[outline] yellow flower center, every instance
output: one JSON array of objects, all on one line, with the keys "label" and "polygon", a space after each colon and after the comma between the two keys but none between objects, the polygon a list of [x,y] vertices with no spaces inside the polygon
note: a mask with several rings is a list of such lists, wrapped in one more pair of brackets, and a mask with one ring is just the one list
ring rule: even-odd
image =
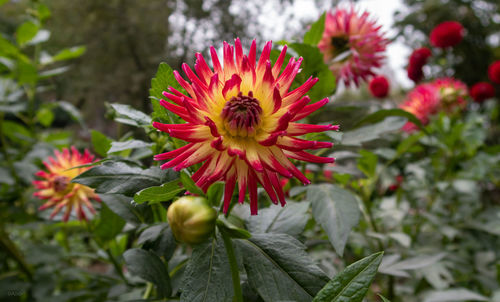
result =
[{"label": "yellow flower center", "polygon": [[258,100],[253,97],[252,91],[249,91],[247,96],[244,96],[241,92],[236,96],[227,101],[221,113],[221,117],[224,122],[224,128],[231,136],[246,137],[251,137],[255,136],[256,130],[261,121],[261,115],[263,111]]}]

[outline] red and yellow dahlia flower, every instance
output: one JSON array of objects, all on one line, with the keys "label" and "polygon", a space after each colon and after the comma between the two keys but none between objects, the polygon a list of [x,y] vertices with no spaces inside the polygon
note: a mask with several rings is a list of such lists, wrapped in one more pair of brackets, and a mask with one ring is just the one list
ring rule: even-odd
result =
[{"label": "red and yellow dahlia flower", "polygon": [[33,185],[39,190],[33,194],[41,199],[49,200],[38,209],[43,210],[54,207],[54,209],[49,217],[52,218],[64,208],[66,208],[62,220],[67,222],[73,209],[74,209],[79,220],[87,220],[87,215],[84,209],[86,207],[93,215],[96,211],[89,200],[101,201],[93,189],[83,185],[69,182],[75,177],[89,169],[89,167],[73,168],[79,166],[92,163],[94,156],[90,154],[87,149],[82,155],[75,147],[71,147],[71,151],[65,148],[62,152],[55,150],[55,158],[49,157],[47,162],[43,162],[48,171],[41,170],[35,174],[44,179],[33,181]]},{"label": "red and yellow dahlia flower", "polygon": [[370,16],[367,12],[359,13],[352,6],[350,9],[338,8],[333,12],[328,12],[325,21],[325,27],[322,38],[318,45],[318,47],[323,54],[324,60],[330,68],[338,80],[342,79],[347,86],[353,81],[357,86],[361,80],[365,80],[369,77],[374,75],[373,68],[381,67],[384,57],[384,53],[388,41],[380,31],[381,26],[377,25],[375,21],[370,20]]},{"label": "red and yellow dahlia flower", "polygon": [[156,155],[155,160],[171,160],[160,167],[178,170],[204,162],[200,169],[193,174],[192,178],[205,192],[211,184],[217,181],[225,181],[224,212],[228,210],[234,189],[237,183],[239,191],[239,202],[243,203],[248,187],[251,213],[256,215],[258,206],[257,183],[261,184],[276,205],[279,200],[283,206],[285,202],[279,175],[289,178],[294,176],[305,184],[311,183],[294,165],[288,158],[318,163],[334,162],[333,158],[321,157],[305,152],[304,149],[330,148],[332,143],[305,140],[297,137],[308,133],[339,129],[337,125],[312,125],[297,122],[327,103],[329,98],[307,105],[312,100],[304,94],[319,80],[311,77],[297,89],[289,91],[291,84],[299,70],[303,58],[296,59],[292,57],[281,73],[286,53],[286,45],[273,66],[269,60],[272,44],[268,41],[256,63],[256,42],[252,42],[248,55],[244,54],[240,40],[236,38],[234,47],[224,42],[222,66],[214,47],[210,48],[213,70],[208,65],[202,55],[198,53],[194,72],[186,63],[181,66],[191,83],[183,79],[179,72],[174,71],[174,77],[187,92],[188,96],[171,87],[163,95],[172,102],[161,100],[160,104],[186,121],[184,124],[165,124],[154,121],[153,126],[171,136],[187,141],[187,145],[169,152]]},{"label": "red and yellow dahlia flower", "polygon": [[[425,125],[429,122],[430,116],[438,111],[440,103],[439,92],[433,84],[427,84],[429,83],[416,86],[413,90],[409,92],[406,99],[400,106],[400,108],[413,114]],[[402,129],[407,132],[411,132],[419,128],[413,123],[407,122]]]}]

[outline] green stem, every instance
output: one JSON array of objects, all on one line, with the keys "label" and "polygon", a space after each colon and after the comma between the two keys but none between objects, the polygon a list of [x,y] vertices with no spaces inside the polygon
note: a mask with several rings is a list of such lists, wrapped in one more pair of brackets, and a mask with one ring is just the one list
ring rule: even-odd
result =
[{"label": "green stem", "polygon": [[240,281],[238,265],[236,259],[234,250],[231,239],[228,234],[221,230],[221,233],[224,243],[228,257],[232,278],[235,297],[234,300],[236,302],[243,302],[243,296]]},{"label": "green stem", "polygon": [[3,228],[3,226],[0,226],[0,247],[10,255],[18,264],[20,268],[26,275],[32,281],[33,277],[32,269],[25,260],[24,257],[15,244],[9,237]]},{"label": "green stem", "polygon": [[149,282],[148,281],[146,289],[143,295],[143,299],[148,299],[152,291],[153,287],[153,283]]},{"label": "green stem", "polygon": [[129,285],[129,283],[124,274],[120,265],[112,254],[109,248],[106,248],[105,250],[107,254],[109,259],[113,265],[116,271],[120,277],[125,283],[127,285]]}]

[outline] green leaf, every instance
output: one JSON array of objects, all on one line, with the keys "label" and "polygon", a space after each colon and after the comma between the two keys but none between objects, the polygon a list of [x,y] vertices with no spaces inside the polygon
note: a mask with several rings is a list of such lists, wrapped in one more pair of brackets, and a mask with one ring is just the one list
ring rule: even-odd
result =
[{"label": "green leaf", "polygon": [[169,111],[159,104],[159,100],[163,98],[162,91],[168,91],[168,87],[171,86],[186,95],[186,91],[180,85],[175,78],[173,74],[173,70],[167,63],[163,62],[159,65],[157,72],[155,76],[151,82],[151,88],[149,91],[150,96],[153,107],[153,120],[161,122],[169,122],[168,115],[169,117],[171,113]]},{"label": "green leaf", "polygon": [[292,236],[297,236],[302,233],[309,218],[307,212],[311,203],[303,201],[298,203],[294,202],[287,202],[285,207],[276,206],[272,205],[268,208],[259,210],[259,215],[250,216],[247,222],[247,227],[251,233],[281,233],[288,234]]},{"label": "green leaf", "polygon": [[401,277],[410,277],[410,274],[405,271],[408,270],[413,270],[423,268],[434,264],[444,258],[447,254],[443,252],[439,253],[430,255],[421,255],[403,260],[398,262],[400,258],[400,254],[388,255],[386,256],[379,270],[380,273]]},{"label": "green leaf", "polygon": [[34,65],[29,62],[18,61],[17,67],[16,70],[16,75],[19,82],[19,84],[29,84],[33,85],[37,82],[38,78],[38,73],[37,69]]},{"label": "green leaf", "polygon": [[15,184],[15,180],[14,176],[10,173],[9,169],[8,169],[4,167],[0,167],[0,184],[4,184],[11,185]]},{"label": "green leaf", "polygon": [[120,233],[126,223],[124,219],[123,219],[112,211],[109,208],[104,202],[101,207],[100,214],[100,219],[93,233],[101,239],[106,241],[114,239],[116,235]]},{"label": "green leaf", "polygon": [[36,117],[41,124],[46,127],[50,126],[52,123],[54,119],[54,115],[52,111],[49,108],[43,107],[41,109],[37,111],[36,116]]},{"label": "green leaf", "polygon": [[39,75],[41,79],[45,79],[50,78],[55,76],[60,75],[64,73],[70,69],[70,67],[68,66],[61,66],[63,67],[54,68],[49,70],[41,71]]},{"label": "green leaf", "polygon": [[342,145],[361,146],[365,142],[371,141],[380,138],[384,134],[396,131],[400,131],[402,127],[406,122],[407,120],[406,118],[390,116],[386,118],[381,122],[374,124],[365,126],[352,130],[345,132],[342,137]]},{"label": "green leaf", "polygon": [[224,232],[230,236],[228,237],[242,239],[247,239],[251,237],[251,233],[244,229],[238,227],[233,224],[227,220],[224,216],[220,216],[217,220],[216,222],[218,227],[221,232]]},{"label": "green leaf", "polygon": [[361,302],[376,274],[379,265],[382,259],[383,252],[379,252],[362,259],[350,265],[332,279],[317,295],[312,302]]},{"label": "green leaf", "polygon": [[68,102],[64,101],[59,101],[58,103],[59,107],[69,114],[74,121],[78,122],[81,126],[85,128],[85,123],[78,109],[72,104]]},{"label": "green leaf", "polygon": [[165,264],[155,253],[135,248],[126,251],[123,256],[125,260],[128,270],[134,275],[136,275],[156,285],[158,290],[158,297],[161,298],[169,297],[172,291],[169,275]]},{"label": "green leaf", "polygon": [[111,108],[115,111],[117,116],[114,121],[133,126],[150,126],[152,122],[151,117],[144,113],[131,107],[132,106],[122,104],[114,103],[115,104],[110,104]]},{"label": "green leaf", "polygon": [[216,207],[218,207],[224,193],[224,183],[220,182],[215,182],[208,188],[207,193],[207,198],[210,204]]},{"label": "green leaf", "polygon": [[304,58],[301,67],[302,71],[297,76],[295,83],[301,84],[307,80],[311,76],[319,78],[319,82],[311,88],[307,94],[311,99],[313,101],[318,101],[323,98],[331,95],[335,92],[336,84],[335,78],[327,66],[323,61],[323,57],[317,47],[308,44],[296,43],[289,43],[288,46],[296,52],[300,56]]},{"label": "green leaf", "polygon": [[18,45],[22,46],[24,45],[32,39],[34,38],[37,33],[39,29],[39,26],[33,22],[29,21],[27,21],[19,26],[16,31],[16,40],[18,44]]},{"label": "green leaf", "polygon": [[152,216],[151,207],[146,205],[138,205],[133,203],[131,198],[120,194],[99,194],[99,196],[105,205],[106,204],[109,208],[109,209],[121,217],[126,221],[133,224],[137,225],[146,221],[149,216]]},{"label": "green leaf", "polygon": [[130,162],[118,161],[105,161],[102,165],[91,168],[73,179],[72,182],[79,183],[94,188],[97,193],[116,193],[131,196],[142,189],[153,186],[157,186],[161,184],[165,177],[159,167],[152,167],[148,169],[144,169],[137,165]]},{"label": "green leaf", "polygon": [[40,21],[44,21],[50,17],[51,16],[51,12],[47,6],[46,5],[42,3],[38,3],[37,7],[37,11],[38,17]]},{"label": "green leaf", "polygon": [[165,201],[169,201],[175,197],[184,190],[182,187],[179,187],[179,180],[174,180],[160,186],[156,186],[147,188],[140,191],[135,194],[134,199],[135,202],[140,204],[141,203],[148,202],[149,205]]},{"label": "green leaf", "polygon": [[77,58],[81,56],[85,53],[87,47],[83,46],[74,46],[76,47],[67,48],[63,49],[56,54],[52,57],[52,62],[62,61]]},{"label": "green leaf", "polygon": [[312,204],[312,209],[314,218],[322,227],[326,232],[330,241],[338,255],[342,255],[349,234],[351,230],[359,221],[360,212],[356,198],[352,193],[335,185],[329,184],[315,185],[309,186],[307,190],[307,198]]},{"label": "green leaf", "polygon": [[14,142],[25,144],[29,143],[32,139],[33,135],[32,134],[26,127],[19,123],[12,121],[5,120],[2,124],[2,130],[5,136],[10,140]]},{"label": "green leaf", "polygon": [[196,302],[201,301],[206,302],[211,301],[232,302],[234,294],[229,263],[227,260],[227,255],[222,238],[218,237],[211,240],[211,242],[196,246],[188,263],[185,270],[182,289],[181,301],[185,301]]},{"label": "green leaf", "polygon": [[308,44],[316,46],[320,41],[322,37],[325,25],[325,23],[326,13],[323,13],[317,21],[312,24],[310,29],[304,36],[304,40],[302,41],[306,44]]},{"label": "green leaf", "polygon": [[201,196],[205,196],[205,194],[202,190],[202,189],[198,187],[187,173],[183,171],[181,171],[180,174],[180,180],[184,186],[186,190],[187,190],[191,193]]},{"label": "green leaf", "polygon": [[426,302],[448,302],[471,301],[490,301],[488,298],[484,296],[469,290],[465,288],[454,288],[456,289],[451,289],[435,291],[431,291],[426,297],[423,301]]},{"label": "green leaf", "polygon": [[305,251],[305,246],[294,238],[286,234],[254,234],[249,240],[234,240],[242,254],[244,266],[248,276],[248,281],[251,287],[257,291],[264,301],[311,301],[316,294],[327,282],[328,278],[319,267],[317,267]]},{"label": "green leaf", "polygon": [[162,223],[149,227],[143,231],[139,237],[137,242],[139,245],[143,244],[143,249],[149,250],[153,250],[157,255],[164,256],[167,260],[171,258],[175,251],[176,245],[175,239],[168,223]]},{"label": "green leaf", "polygon": [[105,157],[107,154],[107,152],[111,146],[112,140],[105,135],[100,132],[96,130],[91,130],[91,140],[93,147],[94,151],[100,156]]},{"label": "green leaf", "polygon": [[374,177],[375,175],[378,158],[377,155],[369,151],[365,150],[360,150],[360,152],[359,152],[361,156],[357,161],[357,166],[359,170],[363,172],[366,176],[367,177]]},{"label": "green leaf", "polygon": [[357,123],[354,127],[355,128],[359,127],[365,124],[370,124],[379,122],[390,116],[398,116],[407,118],[407,120],[413,123],[418,127],[424,131],[424,127],[419,119],[414,115],[407,111],[400,109],[383,109],[375,112],[367,116]]},{"label": "green leaf", "polygon": [[380,294],[377,295],[382,299],[382,302],[392,302]]},{"label": "green leaf", "polygon": [[136,140],[132,139],[133,140],[129,140],[122,142],[113,142],[111,143],[111,147],[107,152],[108,154],[116,152],[124,151],[125,150],[143,148],[150,147],[154,144],[152,143],[148,143],[140,140]]}]

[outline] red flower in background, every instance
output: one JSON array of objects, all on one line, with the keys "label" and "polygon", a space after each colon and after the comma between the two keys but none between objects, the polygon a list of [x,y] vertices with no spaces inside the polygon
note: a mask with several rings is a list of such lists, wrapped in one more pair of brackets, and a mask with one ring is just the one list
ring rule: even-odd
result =
[{"label": "red flower in background", "polygon": [[486,82],[480,82],[473,85],[470,90],[470,94],[473,99],[477,102],[482,102],[487,99],[492,98],[495,94],[495,90],[493,86],[490,83]]},{"label": "red flower in background", "polygon": [[431,45],[441,48],[451,47],[456,45],[462,41],[465,32],[463,26],[459,22],[453,21],[446,21],[439,24],[431,31],[430,36],[430,41]]},{"label": "red flower in background", "polygon": [[83,185],[70,182],[72,179],[90,168],[91,167],[73,168],[75,167],[92,163],[95,157],[85,150],[84,154],[80,154],[75,147],[71,147],[71,152],[65,148],[63,152],[55,151],[55,158],[49,157],[49,162],[43,162],[49,172],[41,170],[35,174],[45,180],[41,180],[33,181],[34,186],[40,190],[33,194],[39,198],[49,200],[38,209],[43,210],[48,208],[55,207],[50,216],[51,219],[64,208],[67,208],[63,216],[63,221],[67,221],[73,209],[80,220],[86,220],[87,218],[84,208],[86,207],[93,215],[95,211],[89,200],[101,201],[93,189]]},{"label": "red flower in background", "polygon": [[423,78],[423,73],[422,66],[409,65],[408,67],[407,74],[408,78],[409,78],[416,83],[420,82]]},{"label": "red flower in background", "polygon": [[297,122],[328,103],[328,97],[309,105],[310,98],[304,95],[319,79],[311,77],[302,85],[293,90],[289,90],[293,81],[300,69],[302,58],[296,59],[291,57],[285,68],[281,72],[286,54],[286,45],[272,66],[270,59],[272,43],[267,42],[258,60],[255,39],[251,45],[248,55],[244,54],[240,40],[236,38],[234,47],[224,42],[222,66],[214,47],[210,47],[213,66],[212,70],[201,54],[196,54],[195,73],[186,63],[181,66],[191,83],[185,81],[178,72],[174,71],[175,78],[186,91],[186,95],[171,87],[163,95],[171,101],[160,100],[160,104],[186,121],[180,124],[165,124],[153,121],[153,127],[170,135],[188,142],[184,147],[156,155],[155,160],[171,160],[161,166],[163,169],[172,168],[177,171],[199,163],[204,163],[191,177],[205,192],[211,184],[217,181],[225,181],[224,213],[228,210],[234,188],[238,185],[240,203],[244,202],[247,189],[249,193],[251,214],[257,214],[258,200],[257,184],[260,183],[274,203],[285,204],[284,194],[279,179],[280,175],[288,178],[295,177],[305,184],[311,183],[295,166],[290,159],[319,163],[332,163],[334,158],[320,157],[303,151],[307,149],[331,148],[333,143],[306,140],[297,137],[308,133],[338,130],[337,125],[320,125],[302,124]]},{"label": "red flower in background", "polygon": [[415,49],[410,56],[409,61],[409,65],[412,66],[422,66],[426,64],[428,59],[432,54],[430,49],[426,47],[420,47],[422,48]]},{"label": "red flower in background", "polygon": [[370,15],[366,12],[357,12],[352,6],[350,9],[338,8],[333,12],[328,12],[325,21],[325,27],[322,38],[318,45],[318,47],[323,54],[324,60],[338,80],[343,80],[347,86],[352,82],[357,86],[361,80],[365,80],[374,74],[373,69],[381,66],[384,58],[384,54],[388,41],[380,31],[381,26],[377,25],[376,21],[370,20]]},{"label": "red flower in background", "polygon": [[[400,108],[413,114],[425,125],[429,122],[431,115],[437,112],[440,102],[439,95],[438,91],[433,84],[426,83],[416,86],[413,90],[409,92],[406,99],[400,106]],[[407,122],[402,129],[407,132],[411,132],[419,128],[416,125],[410,122]]]},{"label": "red flower in background", "polygon": [[500,60],[497,60],[490,65],[488,69],[488,73],[489,79],[493,82],[497,84],[500,84]]},{"label": "red flower in background", "polygon": [[409,61],[407,72],[408,77],[416,83],[422,80],[423,76],[423,72],[422,67],[426,64],[428,59],[431,55],[431,51],[426,47],[422,47],[414,50],[410,56]]},{"label": "red flower in background", "polygon": [[387,79],[383,76],[377,76],[373,78],[372,78],[369,84],[369,89],[372,95],[378,98],[383,98],[387,96],[389,91],[389,83]]}]

